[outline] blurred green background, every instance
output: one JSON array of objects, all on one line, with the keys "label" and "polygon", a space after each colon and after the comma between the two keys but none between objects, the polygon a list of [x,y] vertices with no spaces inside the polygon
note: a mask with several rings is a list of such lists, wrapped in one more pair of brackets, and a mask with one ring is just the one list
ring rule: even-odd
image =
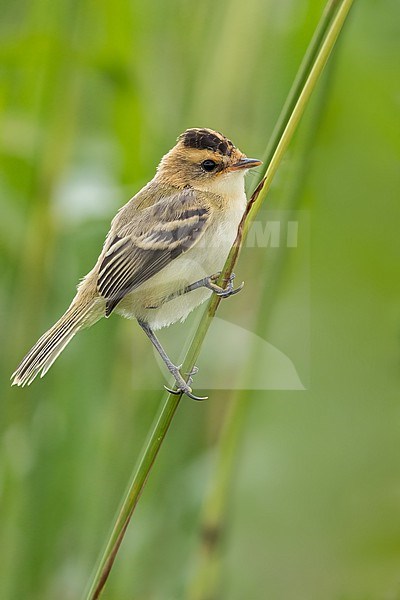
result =
[{"label": "blurred green background", "polygon": [[[184,129],[193,125],[221,130],[250,156],[261,156],[325,2],[317,0],[246,0],[143,2],[136,0],[38,0],[11,2],[1,1],[0,176],[1,346],[0,599],[71,600],[81,597],[100,553],[133,468],[161,402],[163,377],[147,340],[135,323],[114,317],[78,335],[45,378],[26,389],[9,388],[9,376],[24,353],[68,306],[77,282],[94,264],[113,215],[153,174],[158,161]],[[265,600],[394,600],[400,598],[399,311],[399,103],[400,9],[399,2],[366,0],[356,3],[331,61],[268,197],[268,210],[282,212],[292,205],[303,211],[307,240],[277,261],[275,248],[245,249],[235,272],[247,284],[241,295],[221,305],[218,317],[259,335],[291,360],[306,390],[249,390],[240,397],[248,402],[227,509],[227,529],[221,554],[221,585],[215,598]],[[123,544],[104,596],[105,600],[155,600],[188,599],[198,551],[200,511],[211,473],[220,426],[236,392],[211,388],[209,402],[182,401]],[[202,372],[213,373],[213,387],[225,387],[226,374],[212,354],[228,357],[237,352],[231,344],[223,345],[223,331],[198,362]],[[173,326],[163,337],[175,357],[193,325]],[[255,366],[250,348],[240,361],[244,373]],[[264,278],[275,268],[274,289],[263,289]],[[260,360],[255,371],[269,368]]]}]

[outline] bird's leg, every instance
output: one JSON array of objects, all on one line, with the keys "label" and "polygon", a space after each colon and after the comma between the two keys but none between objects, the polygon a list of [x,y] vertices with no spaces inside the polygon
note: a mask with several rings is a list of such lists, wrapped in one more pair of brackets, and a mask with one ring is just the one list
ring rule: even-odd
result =
[{"label": "bird's leg", "polygon": [[198,372],[198,367],[193,367],[192,371],[188,374],[189,378],[186,382],[185,380],[180,372],[180,366],[177,366],[172,363],[158,339],[149,325],[145,321],[138,320],[139,324],[150,340],[158,352],[166,366],[175,379],[177,387],[177,390],[173,390],[165,386],[164,386],[170,393],[177,394],[183,393],[195,400],[206,400],[208,397],[200,397],[193,394],[190,385],[192,381],[192,376]]},{"label": "bird's leg", "polygon": [[205,287],[211,290],[219,296],[223,298],[226,298],[236,294],[241,291],[244,285],[244,281],[236,288],[233,287],[233,283],[235,276],[233,272],[229,277],[226,288],[223,288],[215,283],[218,279],[221,273],[216,273],[216,274],[206,277],[191,284],[183,288],[179,291],[163,298],[162,301],[157,305],[149,306],[145,307],[149,309],[154,309],[158,308],[165,303],[172,300],[177,297],[203,287]]}]

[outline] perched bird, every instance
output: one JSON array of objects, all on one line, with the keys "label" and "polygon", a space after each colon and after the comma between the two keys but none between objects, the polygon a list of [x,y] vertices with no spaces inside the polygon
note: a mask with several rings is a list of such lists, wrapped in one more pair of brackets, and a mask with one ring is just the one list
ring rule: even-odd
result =
[{"label": "perched bird", "polygon": [[76,295],[65,313],[37,342],[24,358],[12,376],[12,383],[20,386],[29,385],[39,373],[44,376],[63,349],[79,330],[92,325],[102,317],[109,317],[113,311],[127,318],[135,318],[152,342],[176,381],[176,393],[182,392],[195,399],[200,399],[193,394],[190,385],[192,378],[186,381],[177,366],[172,363],[156,337],[154,331],[186,318],[191,311],[207,299],[213,292],[225,297],[235,293],[242,288],[233,289],[232,277],[225,289],[215,283],[237,234],[238,226],[246,206],[244,175],[246,171],[261,164],[260,160],[248,158],[223,135],[210,129],[192,128],[180,135],[175,146],[162,158],[154,178],[124,206],[119,211],[113,220],[102,250],[94,267],[79,284]]}]

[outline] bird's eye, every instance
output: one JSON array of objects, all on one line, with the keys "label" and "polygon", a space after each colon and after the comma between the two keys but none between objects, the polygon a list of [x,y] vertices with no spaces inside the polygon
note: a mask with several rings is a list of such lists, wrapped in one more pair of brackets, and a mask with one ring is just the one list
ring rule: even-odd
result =
[{"label": "bird's eye", "polygon": [[201,167],[207,172],[209,172],[213,171],[216,167],[217,165],[213,160],[207,159],[201,163]]}]

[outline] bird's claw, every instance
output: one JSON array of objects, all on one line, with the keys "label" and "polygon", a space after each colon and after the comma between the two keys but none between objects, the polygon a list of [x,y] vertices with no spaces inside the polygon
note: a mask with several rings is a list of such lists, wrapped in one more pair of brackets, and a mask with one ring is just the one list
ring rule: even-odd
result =
[{"label": "bird's claw", "polygon": [[175,389],[177,390],[167,387],[169,386],[164,385],[164,388],[171,394],[176,395],[180,395],[182,391],[181,389]]},{"label": "bird's claw", "polygon": [[194,395],[190,386],[193,380],[193,375],[195,375],[199,370],[197,366],[193,366],[193,367],[189,373],[187,373],[188,377],[187,381],[184,380],[180,373],[180,369],[183,365],[179,365],[173,373],[176,381],[177,387],[176,389],[168,388],[170,387],[164,385],[165,389],[170,393],[176,395],[184,394],[196,401],[203,401],[209,398]]},{"label": "bird's claw", "polygon": [[242,283],[236,288],[234,288],[231,280],[229,280],[227,287],[220,292],[216,292],[218,296],[223,297],[221,298],[226,298],[236,294],[242,290],[244,286],[244,282],[240,282]]},{"label": "bird's claw", "polygon": [[233,282],[235,278],[235,274],[231,273],[228,280],[227,285],[224,289],[215,283],[219,278],[221,273],[220,272],[213,275],[208,278],[209,279],[207,287],[213,291],[218,297],[226,298],[236,294],[242,290],[244,285],[244,281],[236,288],[233,287]]},{"label": "bird's claw", "polygon": [[164,385],[164,388],[170,393],[176,395],[184,394],[194,400],[199,401],[207,400],[209,398],[206,396],[202,397],[200,396],[196,396],[196,395],[192,393],[192,388],[188,385],[184,386],[180,386],[176,389],[169,388],[168,386]]}]

